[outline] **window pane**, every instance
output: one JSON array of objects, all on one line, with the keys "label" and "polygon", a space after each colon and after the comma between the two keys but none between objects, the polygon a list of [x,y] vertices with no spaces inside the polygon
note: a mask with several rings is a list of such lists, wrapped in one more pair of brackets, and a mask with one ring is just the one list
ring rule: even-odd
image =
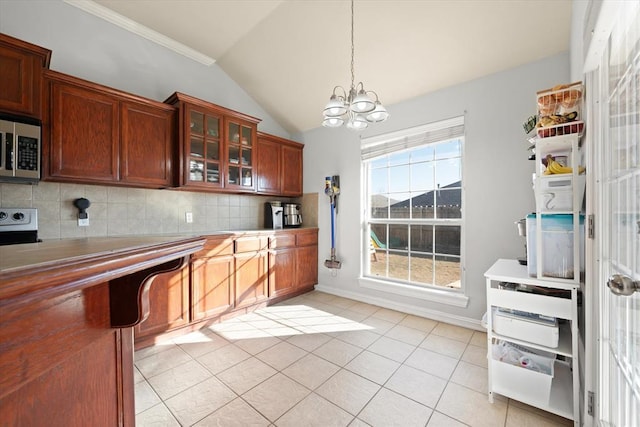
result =
[{"label": "window pane", "polygon": [[386,224],[372,224],[371,227],[371,231],[370,231],[372,243],[376,249],[380,248],[381,249],[387,249],[387,228]]},{"label": "window pane", "polygon": [[409,163],[410,156],[410,152],[408,151],[402,151],[404,152],[394,153],[389,155],[389,164],[390,166],[407,164]]},{"label": "window pane", "polygon": [[458,258],[448,257],[437,257],[435,264],[435,285],[456,288],[461,288],[461,278],[460,261]]},{"label": "window pane", "polygon": [[426,191],[435,189],[434,180],[434,171],[433,162],[427,163],[419,163],[410,165],[411,171],[411,190],[416,191],[421,190]]},{"label": "window pane", "polygon": [[455,184],[456,188],[460,186],[459,182],[461,181],[461,160],[459,157],[454,159],[440,160],[435,162],[436,174],[436,183],[442,188]]},{"label": "window pane", "polygon": [[391,202],[390,211],[390,218],[409,218],[410,212],[410,205],[411,201],[410,197],[410,193],[395,193],[390,195]]},{"label": "window pane", "polygon": [[388,164],[388,156],[383,156],[375,159],[370,162],[371,168],[375,168],[386,167]]},{"label": "window pane", "polygon": [[409,280],[409,258],[407,253],[389,253],[388,270],[388,277],[391,278],[403,280]]},{"label": "window pane", "polygon": [[412,253],[411,256],[410,281],[425,284],[432,284],[434,279],[433,278],[433,262],[432,255],[428,254],[416,254]]},{"label": "window pane", "polygon": [[436,218],[461,218],[461,189],[451,189],[449,190],[441,190],[437,192],[436,197],[437,207]]},{"label": "window pane", "polygon": [[429,225],[410,225],[411,233],[411,244],[410,249],[413,253],[414,251],[431,253],[433,250],[433,226]]},{"label": "window pane", "polygon": [[434,198],[433,190],[425,193],[412,193],[411,214],[413,219],[419,219],[434,218],[434,213],[433,196]]},{"label": "window pane", "polygon": [[370,274],[374,276],[387,277],[387,261],[388,257],[384,251],[380,250],[376,250],[375,255],[372,257],[370,265]]},{"label": "window pane", "polygon": [[388,168],[382,169],[371,169],[370,192],[372,194],[383,194],[388,193],[389,189],[388,178]]},{"label": "window pane", "polygon": [[389,167],[389,184],[390,192],[406,192],[410,190],[410,182],[409,177],[410,173],[410,169],[409,165],[404,165],[400,166]]},{"label": "window pane", "polygon": [[389,225],[389,249],[395,249],[408,250],[408,225]]},{"label": "window pane", "polygon": [[383,195],[372,195],[369,200],[369,204],[371,211],[371,218],[389,218],[389,211],[388,204],[389,206],[389,201],[387,197]]},{"label": "window pane", "polygon": [[434,156],[434,145],[427,145],[427,146],[415,149],[411,151],[411,163],[414,163],[433,160]]},{"label": "window pane", "polygon": [[436,146],[435,155],[436,159],[441,159],[455,157],[461,157],[461,145],[460,140],[456,139],[457,140],[453,140],[446,142],[437,144]]},{"label": "window pane", "polygon": [[437,254],[460,255],[460,226],[435,226],[435,251]]}]

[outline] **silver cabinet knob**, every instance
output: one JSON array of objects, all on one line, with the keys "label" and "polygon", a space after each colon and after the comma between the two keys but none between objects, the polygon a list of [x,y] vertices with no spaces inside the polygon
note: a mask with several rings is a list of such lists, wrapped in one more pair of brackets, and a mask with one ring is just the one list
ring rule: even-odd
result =
[{"label": "silver cabinet knob", "polygon": [[623,296],[628,296],[632,295],[635,291],[640,291],[640,281],[633,281],[630,277],[623,275],[619,274],[615,274],[611,276],[607,282],[607,285],[612,292],[616,295]]}]

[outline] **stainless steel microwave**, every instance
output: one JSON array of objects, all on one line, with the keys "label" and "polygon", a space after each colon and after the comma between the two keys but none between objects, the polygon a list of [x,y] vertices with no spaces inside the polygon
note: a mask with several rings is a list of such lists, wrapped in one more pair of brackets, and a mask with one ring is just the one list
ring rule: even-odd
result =
[{"label": "stainless steel microwave", "polygon": [[23,118],[5,115],[0,115],[0,182],[36,182],[40,179],[41,159],[41,126],[39,121],[28,118]]}]

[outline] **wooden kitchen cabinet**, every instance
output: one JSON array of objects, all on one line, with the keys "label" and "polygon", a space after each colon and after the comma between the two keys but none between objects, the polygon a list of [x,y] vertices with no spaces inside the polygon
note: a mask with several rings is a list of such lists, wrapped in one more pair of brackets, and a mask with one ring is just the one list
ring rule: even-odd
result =
[{"label": "wooden kitchen cabinet", "polygon": [[165,102],[178,108],[179,112],[178,128],[180,161],[179,186],[200,190],[240,192],[256,192],[254,161],[258,119],[181,93],[175,92]]},{"label": "wooden kitchen cabinet", "polygon": [[134,328],[135,338],[140,339],[149,336],[158,334],[187,325],[190,321],[189,314],[189,267],[188,265],[177,271],[160,274],[153,281],[149,289],[149,313],[148,317]]},{"label": "wooden kitchen cabinet", "polygon": [[235,243],[235,308],[247,307],[267,300],[268,296],[268,280],[267,271],[268,261],[267,244],[268,240],[266,236],[245,236],[236,238]]},{"label": "wooden kitchen cabinet", "polygon": [[278,233],[271,237],[269,243],[269,297],[274,298],[283,296],[317,284],[318,270],[317,229],[301,229],[296,231],[289,230]]},{"label": "wooden kitchen cabinet", "polygon": [[229,238],[220,239],[216,238],[209,238],[205,244],[205,248],[194,255],[191,265],[192,293],[191,308],[193,321],[200,320],[220,314],[233,308],[234,302],[235,266],[233,252],[233,240]]},{"label": "wooden kitchen cabinet", "polygon": [[296,244],[297,248],[296,255],[296,265],[297,267],[296,276],[297,288],[304,288],[311,287],[318,283],[318,229],[307,229],[299,230],[296,234]]},{"label": "wooden kitchen cabinet", "polygon": [[173,187],[173,164],[175,137],[175,109],[171,106],[131,95],[60,73],[48,71],[45,76],[48,84],[50,133],[43,140],[43,179],[53,181],[118,185],[152,188]]},{"label": "wooden kitchen cabinet", "polygon": [[28,43],[0,33],[0,111],[41,119],[42,115],[41,105],[43,72],[49,66],[51,51],[47,49]]},{"label": "wooden kitchen cabinet", "polygon": [[257,142],[257,157],[256,161],[257,191],[263,194],[270,194],[291,197],[297,197],[302,195],[302,159],[303,145],[283,138],[259,132]]}]

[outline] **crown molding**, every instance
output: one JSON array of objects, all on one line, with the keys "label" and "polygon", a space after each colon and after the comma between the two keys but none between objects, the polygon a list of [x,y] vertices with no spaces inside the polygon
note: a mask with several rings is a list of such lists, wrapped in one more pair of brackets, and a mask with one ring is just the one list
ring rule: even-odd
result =
[{"label": "crown molding", "polygon": [[135,34],[145,38],[153,42],[191,59],[207,66],[214,64],[216,60],[193,49],[141,24],[126,17],[91,0],[63,0],[68,4],[107,21]]}]

